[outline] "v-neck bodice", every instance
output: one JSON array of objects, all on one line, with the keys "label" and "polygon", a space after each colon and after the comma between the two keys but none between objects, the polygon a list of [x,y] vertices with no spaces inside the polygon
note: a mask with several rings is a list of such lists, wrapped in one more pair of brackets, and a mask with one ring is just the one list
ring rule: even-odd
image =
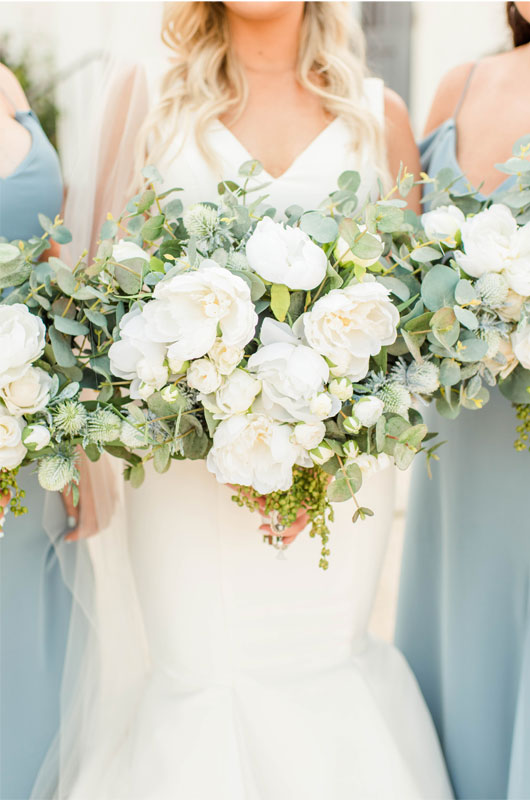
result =
[{"label": "v-neck bodice", "polygon": [[[260,194],[267,194],[267,203],[281,213],[290,205],[298,203],[307,208],[316,208],[328,194],[336,188],[339,175],[346,170],[358,170],[362,179],[360,194],[363,199],[377,190],[377,170],[373,155],[367,146],[362,152],[353,150],[351,130],[342,118],[335,118],[318,134],[281,175],[275,178],[263,171],[255,183],[266,184]],[[219,160],[217,169],[208,162],[200,150],[193,134],[193,120],[191,115],[181,133],[172,141],[158,167],[164,179],[164,189],[176,186],[185,187],[181,197],[185,205],[200,201],[215,200],[217,196],[217,185],[220,179],[239,181],[238,170],[242,163],[252,159],[252,155],[226,126],[218,120],[212,123],[207,133],[208,145]],[[364,83],[364,102],[382,124],[384,117],[384,104],[383,83],[379,79],[369,78]]]}]

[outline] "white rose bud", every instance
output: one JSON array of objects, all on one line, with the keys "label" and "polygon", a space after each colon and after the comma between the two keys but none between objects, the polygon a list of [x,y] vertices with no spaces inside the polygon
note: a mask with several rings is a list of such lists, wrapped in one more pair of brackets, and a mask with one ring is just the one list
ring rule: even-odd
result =
[{"label": "white rose bud", "polygon": [[343,425],[344,429],[347,433],[354,434],[352,435],[358,434],[361,429],[362,425],[360,421],[353,416],[350,416],[343,420]]},{"label": "white rose bud", "polygon": [[358,421],[365,427],[370,427],[374,425],[382,414],[383,413],[384,405],[383,401],[374,396],[364,396],[354,406],[353,414]]},{"label": "white rose bud", "polygon": [[22,434],[22,440],[26,448],[33,451],[38,451],[44,448],[49,444],[51,437],[49,430],[45,426],[34,424],[26,427]]},{"label": "white rose bud", "polygon": [[342,445],[346,458],[350,460],[355,460],[359,454],[359,447],[356,442],[352,441],[353,440],[348,440]]},{"label": "white rose bud", "polygon": [[310,412],[323,419],[329,416],[332,412],[332,407],[333,405],[331,396],[323,391],[312,398],[311,398],[309,406]]},{"label": "white rose bud", "polygon": [[324,441],[320,445],[310,451],[310,455],[313,462],[317,465],[322,465],[328,461],[333,457],[334,453],[333,449]]},{"label": "white rose bud", "polygon": [[221,377],[214,364],[209,359],[201,358],[192,362],[187,371],[187,382],[190,387],[199,391],[204,394],[210,394],[216,391],[221,384]]},{"label": "white rose bud", "polygon": [[330,393],[341,401],[344,402],[352,397],[353,393],[353,387],[351,382],[346,378],[342,378],[338,379],[333,379],[329,384],[328,388]]},{"label": "white rose bud", "polygon": [[459,208],[453,205],[446,205],[437,208],[422,215],[421,221],[427,237],[431,240],[441,241],[453,246],[455,242],[456,235],[465,221],[465,216]]},{"label": "white rose bud", "polygon": [[218,371],[222,375],[228,375],[233,372],[243,359],[245,351],[240,348],[227,345],[222,339],[217,338],[214,344],[208,353],[209,358],[213,361]]},{"label": "white rose bud", "polygon": [[527,323],[524,327],[520,328],[514,333],[512,335],[512,341],[513,351],[520,364],[526,369],[530,370],[530,324]]},{"label": "white rose bud", "polygon": [[162,398],[168,403],[173,403],[178,400],[181,396],[180,392],[177,386],[173,385],[168,385],[162,389],[161,394]]},{"label": "white rose bud", "polygon": [[200,398],[213,413],[215,418],[223,419],[229,416],[247,411],[252,405],[261,388],[261,382],[242,369],[237,369],[227,376],[216,393],[214,402],[209,398],[202,397]]},{"label": "white rose bud", "polygon": [[173,359],[170,357],[168,357],[168,364],[170,372],[175,375],[179,375],[187,371],[191,363],[188,360],[184,361],[177,359]]},{"label": "white rose bud", "polygon": [[322,441],[325,435],[326,430],[323,422],[319,421],[312,423],[300,423],[295,426],[293,436],[296,443],[307,450],[311,450],[317,447]]}]

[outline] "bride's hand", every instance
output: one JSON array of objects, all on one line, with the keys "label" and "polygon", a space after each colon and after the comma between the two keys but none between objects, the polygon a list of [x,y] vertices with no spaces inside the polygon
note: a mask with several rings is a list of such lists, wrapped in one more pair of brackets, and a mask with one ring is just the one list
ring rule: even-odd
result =
[{"label": "bride's hand", "polygon": [[5,519],[5,509],[8,505],[11,499],[11,493],[8,491],[4,493],[0,493],[0,536],[3,531],[3,526]]},{"label": "bride's hand", "polygon": [[[283,544],[288,545],[292,543],[303,529],[309,524],[310,520],[307,512],[303,509],[299,509],[295,522],[280,533],[273,531],[270,525],[265,523],[260,526],[259,530],[263,531],[265,535],[272,537],[281,536]],[[263,510],[264,508],[265,501],[263,498]]]}]

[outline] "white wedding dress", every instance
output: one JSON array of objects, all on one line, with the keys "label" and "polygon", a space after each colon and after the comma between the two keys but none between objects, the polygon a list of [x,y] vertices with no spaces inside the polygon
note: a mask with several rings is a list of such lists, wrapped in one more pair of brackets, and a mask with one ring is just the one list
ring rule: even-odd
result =
[{"label": "white wedding dress", "polygon": [[[230,488],[218,484],[203,462],[175,462],[164,476],[149,470],[141,489],[126,488],[128,549],[151,666],[129,703],[107,703],[107,723],[86,749],[70,796],[74,800],[332,800],[448,798],[452,795],[436,736],[417,684],[401,654],[393,646],[374,640],[366,631],[393,516],[394,473],[389,468],[366,480],[360,494],[361,502],[375,509],[375,516],[353,526],[351,503],[337,504],[332,528],[330,566],[326,573],[318,568],[320,545],[304,531],[281,557],[261,540],[259,516],[232,503]],[[376,176],[368,158],[351,151],[347,127],[338,119],[331,123],[277,180],[266,176],[270,203],[280,211],[296,202],[312,209],[335,187],[338,175],[347,168],[361,171],[365,193],[373,190]],[[160,169],[168,186],[185,186],[184,203],[216,198],[217,178],[189,136],[181,149],[170,149]],[[222,159],[223,176],[236,179],[239,165],[251,157],[228,129],[218,123],[211,129],[211,144]],[[367,101],[382,118],[383,90],[380,81],[366,81]]]}]

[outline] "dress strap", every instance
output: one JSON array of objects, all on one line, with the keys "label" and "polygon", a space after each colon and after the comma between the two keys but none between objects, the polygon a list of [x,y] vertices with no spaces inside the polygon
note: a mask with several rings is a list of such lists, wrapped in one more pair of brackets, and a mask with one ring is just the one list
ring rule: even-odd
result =
[{"label": "dress strap", "polygon": [[456,120],[462,106],[470,85],[474,74],[479,63],[477,60],[471,67],[468,74],[463,88],[453,113],[453,120],[457,121]]},{"label": "dress strap", "polygon": [[11,98],[5,91],[1,86],[0,89],[0,93],[6,100],[11,107],[15,115],[18,111],[16,105]]}]

